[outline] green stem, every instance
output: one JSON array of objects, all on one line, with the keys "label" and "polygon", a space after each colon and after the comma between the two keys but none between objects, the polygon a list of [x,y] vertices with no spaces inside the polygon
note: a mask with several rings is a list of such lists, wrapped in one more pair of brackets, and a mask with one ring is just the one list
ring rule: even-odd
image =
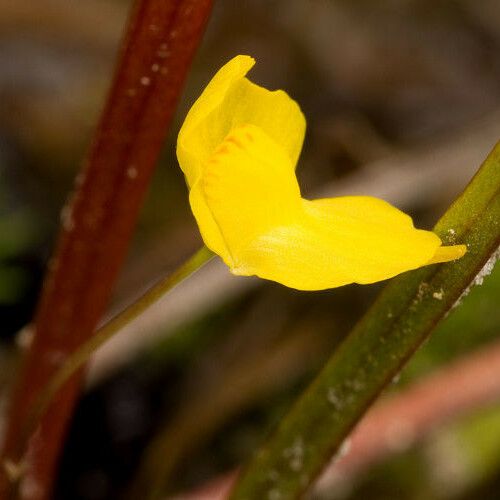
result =
[{"label": "green stem", "polygon": [[34,405],[23,435],[30,436],[40,419],[57,393],[74,374],[87,363],[94,352],[155,303],[182,281],[209,261],[215,255],[206,247],[204,246],[171,274],[154,285],[148,290],[136,301],[112,319],[101,328],[97,330],[95,334],[68,357],[65,362],[54,374],[40,393]]}]

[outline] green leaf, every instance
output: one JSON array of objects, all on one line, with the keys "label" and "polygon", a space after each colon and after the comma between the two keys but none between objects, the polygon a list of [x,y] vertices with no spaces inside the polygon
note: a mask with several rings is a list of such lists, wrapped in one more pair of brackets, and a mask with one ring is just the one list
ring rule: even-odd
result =
[{"label": "green leaf", "polygon": [[340,346],[314,381],[300,397],[273,435],[243,471],[231,495],[232,499],[263,499],[280,500],[300,497],[340,447],[343,441],[374,400],[400,370],[404,364],[473,283],[480,284],[484,276],[492,270],[500,240],[500,142],[486,160],[471,182],[433,229],[447,244],[465,243],[469,249],[464,257],[452,263],[430,266],[404,274],[392,280],[379,296],[373,305]]}]

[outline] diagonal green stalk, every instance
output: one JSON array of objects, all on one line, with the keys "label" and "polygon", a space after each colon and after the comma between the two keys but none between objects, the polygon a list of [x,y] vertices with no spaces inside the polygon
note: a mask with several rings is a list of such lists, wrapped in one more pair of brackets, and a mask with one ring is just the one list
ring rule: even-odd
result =
[{"label": "diagonal green stalk", "polygon": [[474,282],[480,283],[484,274],[492,269],[500,241],[500,144],[499,142],[465,190],[435,226],[434,230],[447,244],[464,243],[468,248],[467,254],[460,260],[445,264],[430,266],[401,275],[390,282],[369,310],[332,356],[318,376],[300,397],[269,440],[256,454],[241,475],[230,496],[232,500],[253,499],[296,499],[302,495],[341,446],[343,441],[371,404],[440,321]]},{"label": "diagonal green stalk", "polygon": [[178,284],[209,261],[214,255],[207,247],[203,246],[171,274],[154,285],[137,300],[112,319],[95,333],[92,337],[82,344],[67,358],[62,366],[56,371],[40,393],[34,405],[23,435],[29,436],[36,427],[41,417],[58,392],[71,377],[88,362],[93,353],[116,334],[124,327],[136,318]]}]

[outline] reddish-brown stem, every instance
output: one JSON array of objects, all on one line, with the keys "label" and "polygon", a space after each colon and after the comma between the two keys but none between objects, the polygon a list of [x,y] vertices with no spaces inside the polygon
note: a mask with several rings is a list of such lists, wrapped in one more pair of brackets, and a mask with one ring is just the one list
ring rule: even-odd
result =
[{"label": "reddish-brown stem", "polygon": [[[111,90],[91,147],[75,186],[74,194],[62,213],[62,231],[45,283],[33,325],[34,336],[12,397],[8,419],[0,479],[0,498],[45,499],[49,497],[58,459],[68,423],[81,385],[81,373],[73,377],[53,402],[28,444],[22,437],[22,430],[36,395],[67,355],[92,334],[107,304],[125,253],[168,126],[171,120],[195,51],[199,43],[212,6],[212,0],[137,0],[134,5]],[[20,471],[19,482],[13,475],[16,470]]]},{"label": "reddish-brown stem", "polygon": [[[500,400],[500,342],[496,342],[464,358],[458,360],[409,387],[406,391],[391,397],[372,408],[351,434],[345,455],[330,464],[323,473],[316,487],[326,492],[352,479],[368,467],[394,453],[405,449],[427,435],[435,428],[474,410]],[[193,492],[182,496],[183,500],[223,500],[227,497],[236,478],[236,471],[212,482]]]}]

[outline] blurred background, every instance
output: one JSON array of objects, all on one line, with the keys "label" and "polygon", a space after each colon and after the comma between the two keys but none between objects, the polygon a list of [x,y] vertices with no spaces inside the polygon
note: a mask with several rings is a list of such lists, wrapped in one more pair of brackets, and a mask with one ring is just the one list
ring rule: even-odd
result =
[{"label": "blurred background", "polygon": [[[500,2],[493,0],[240,0],[217,0],[203,45],[196,58],[173,129],[167,140],[108,315],[120,310],[156,279],[167,274],[202,244],[189,208],[185,183],[174,156],[175,137],[185,113],[217,69],[235,54],[251,54],[258,61],[249,78],[265,87],[286,89],[301,105],[309,126],[297,174],[305,195],[369,194],[382,197],[411,214],[419,227],[430,228],[471,177],[500,136]],[[215,260],[188,280],[97,354],[89,372],[87,389],[76,412],[60,468],[56,499],[93,500],[123,498],[127,489],[153,474],[170,478],[168,493],[189,490],[233,469],[246,459],[270,430],[376,296],[382,285],[350,286],[325,292],[301,293],[273,283],[232,276]],[[106,94],[130,2],[123,0],[0,0],[0,384],[3,399],[15,372],[24,338],[19,331],[31,318],[45,268],[57,234],[61,210],[87,147]],[[456,499],[497,498],[500,485],[500,399],[470,411],[414,442],[397,439],[390,457],[363,471],[353,481],[334,482],[311,495],[318,498],[373,499]],[[497,268],[481,287],[476,287],[420,350],[390,392],[399,392],[451,361],[493,344],[500,330],[500,272]]]}]

